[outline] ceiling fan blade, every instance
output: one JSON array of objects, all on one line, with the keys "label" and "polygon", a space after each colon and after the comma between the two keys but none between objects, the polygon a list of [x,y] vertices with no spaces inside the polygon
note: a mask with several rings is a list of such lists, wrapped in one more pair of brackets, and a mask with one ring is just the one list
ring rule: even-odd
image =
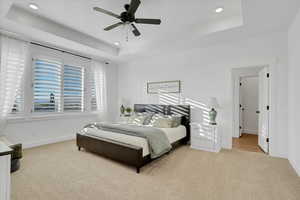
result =
[{"label": "ceiling fan blade", "polygon": [[94,7],[93,10],[96,11],[109,15],[114,17],[120,19],[120,16],[114,13],[103,9],[98,7]]},{"label": "ceiling fan blade", "polygon": [[120,22],[109,26],[103,29],[106,31],[112,30],[113,29],[121,25],[123,25],[123,22]]},{"label": "ceiling fan blade", "polygon": [[134,15],[140,4],[141,3],[140,0],[131,0],[130,6],[128,12],[129,13],[133,15]]},{"label": "ceiling fan blade", "polygon": [[161,20],[159,19],[150,19],[139,18],[135,19],[136,24],[137,23],[144,24],[150,24],[157,25],[161,24]]},{"label": "ceiling fan blade", "polygon": [[131,24],[133,28],[133,31],[132,31],[135,36],[137,37],[141,35],[141,34],[137,28],[134,24]]}]

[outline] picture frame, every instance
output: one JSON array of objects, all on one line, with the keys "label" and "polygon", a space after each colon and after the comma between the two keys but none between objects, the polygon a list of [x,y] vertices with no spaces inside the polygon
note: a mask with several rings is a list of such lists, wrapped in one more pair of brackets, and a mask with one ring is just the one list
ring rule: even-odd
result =
[{"label": "picture frame", "polygon": [[174,81],[168,81],[152,82],[148,82],[147,85],[147,94],[154,94],[171,93],[181,93],[181,82],[180,80],[176,80]]}]

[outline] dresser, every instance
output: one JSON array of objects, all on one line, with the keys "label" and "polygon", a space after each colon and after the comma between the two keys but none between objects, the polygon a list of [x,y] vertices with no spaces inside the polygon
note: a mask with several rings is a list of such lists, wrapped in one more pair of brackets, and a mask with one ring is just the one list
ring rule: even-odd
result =
[{"label": "dresser", "polygon": [[221,149],[221,136],[218,132],[218,127],[217,125],[213,125],[200,123],[191,123],[191,148],[201,150],[213,152],[219,152]]},{"label": "dresser", "polygon": [[2,142],[0,142],[0,199],[3,200],[10,200],[10,188],[11,180],[10,173],[11,161],[11,157],[12,149]]}]

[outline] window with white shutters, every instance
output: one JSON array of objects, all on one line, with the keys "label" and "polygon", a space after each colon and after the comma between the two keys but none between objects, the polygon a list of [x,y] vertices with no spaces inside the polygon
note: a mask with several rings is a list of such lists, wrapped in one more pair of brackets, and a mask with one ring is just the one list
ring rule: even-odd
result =
[{"label": "window with white shutters", "polygon": [[84,94],[83,90],[84,86],[84,68],[82,67],[68,65],[64,65],[63,84],[64,111],[83,111],[84,109]]},{"label": "window with white shutters", "polygon": [[58,112],[62,109],[60,108],[61,102],[61,85],[62,67],[62,63],[56,61],[41,59],[34,60],[33,84],[33,112]]}]

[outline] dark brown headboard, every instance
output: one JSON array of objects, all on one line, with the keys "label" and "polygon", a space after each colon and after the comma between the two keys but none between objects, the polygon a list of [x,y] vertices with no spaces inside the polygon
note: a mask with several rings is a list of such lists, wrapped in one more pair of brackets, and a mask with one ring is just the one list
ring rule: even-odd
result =
[{"label": "dark brown headboard", "polygon": [[191,140],[190,139],[190,128],[191,112],[190,105],[168,105],[148,104],[135,104],[134,107],[134,112],[151,112],[158,113],[166,115],[175,114],[179,114],[183,116],[181,124],[185,126],[187,131],[187,141]]}]

